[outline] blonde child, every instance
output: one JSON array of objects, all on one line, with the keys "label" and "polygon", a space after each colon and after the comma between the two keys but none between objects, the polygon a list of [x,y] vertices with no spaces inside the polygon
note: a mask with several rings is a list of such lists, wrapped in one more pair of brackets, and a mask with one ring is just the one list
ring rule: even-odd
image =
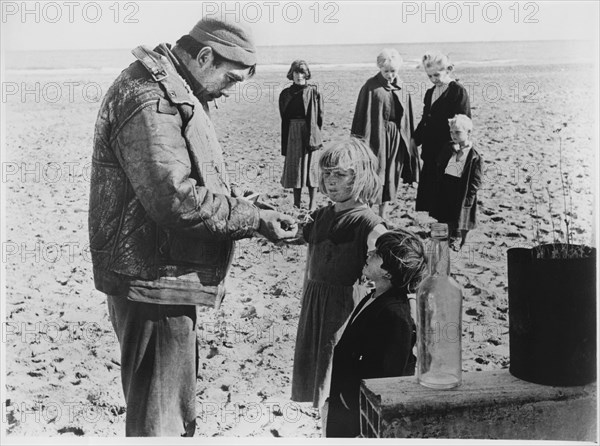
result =
[{"label": "blonde child", "polygon": [[368,79],[361,89],[356,104],[351,130],[351,134],[361,137],[368,141],[379,162],[378,174],[382,183],[382,189],[376,201],[379,205],[379,216],[387,220],[389,204],[395,200],[400,180],[406,183],[413,183],[418,177],[418,158],[410,153],[413,128],[413,114],[410,94],[402,90],[399,74],[402,58],[396,49],[386,48],[381,51],[377,58],[379,73]]},{"label": "blonde child", "polygon": [[302,302],[296,341],[292,383],[292,400],[300,402],[312,402],[314,407],[322,409],[329,392],[329,388],[333,350],[345,323],[364,293],[359,283],[368,248],[373,247],[377,237],[386,231],[381,218],[374,214],[369,205],[374,201],[380,192],[381,185],[377,172],[377,160],[365,141],[353,137],[335,144],[324,151],[319,162],[320,173],[319,188],[333,203],[314,211],[310,216],[312,221],[303,226],[303,236],[308,245],[308,251]]},{"label": "blonde child", "polygon": [[425,54],[422,59],[424,70],[434,86],[425,93],[422,118],[414,133],[415,145],[422,146],[421,154],[422,164],[416,201],[416,210],[430,212],[432,208],[435,197],[437,179],[435,175],[435,161],[444,146],[451,142],[448,120],[458,114],[471,115],[469,96],[466,89],[459,83],[452,78],[453,65],[447,56],[442,54]]},{"label": "blonde child", "polygon": [[[471,119],[465,115],[460,114],[448,120],[452,141],[444,146],[436,161],[437,175],[439,179],[436,195],[432,209],[431,214],[439,222],[448,224],[451,238],[451,247],[455,250],[461,249],[465,242],[468,231],[476,226],[477,198],[477,192],[481,186],[482,176],[482,160],[471,139],[471,134],[473,126]],[[458,242],[460,236],[460,245],[457,246]]]}]

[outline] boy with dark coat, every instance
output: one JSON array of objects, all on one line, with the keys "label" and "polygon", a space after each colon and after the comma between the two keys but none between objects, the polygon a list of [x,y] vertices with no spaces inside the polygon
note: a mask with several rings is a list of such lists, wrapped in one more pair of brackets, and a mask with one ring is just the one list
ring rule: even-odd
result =
[{"label": "boy with dark coat", "polygon": [[360,433],[359,393],[361,379],[414,375],[416,359],[412,351],[416,341],[415,324],[411,315],[408,293],[414,292],[426,271],[426,260],[425,249],[420,239],[407,230],[398,229],[384,234],[377,239],[374,250],[369,251],[363,273],[366,278],[375,282],[375,289],[360,302],[352,314],[341,338],[334,350],[332,375],[325,429],[327,437],[357,437]]}]

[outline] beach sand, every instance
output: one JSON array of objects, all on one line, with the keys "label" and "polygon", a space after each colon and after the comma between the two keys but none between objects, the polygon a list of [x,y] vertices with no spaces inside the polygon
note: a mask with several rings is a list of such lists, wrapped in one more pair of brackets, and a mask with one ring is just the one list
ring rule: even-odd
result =
[{"label": "beach sand", "polygon": [[[120,383],[119,348],[109,319],[104,295],[94,289],[89,255],[87,225],[90,163],[94,123],[100,103],[94,99],[95,93],[106,91],[115,73],[20,75],[7,74],[5,81],[35,89],[33,94],[8,96],[6,104],[6,156],[2,167],[5,196],[6,241],[3,251],[6,273],[6,323],[2,330],[6,351],[6,425],[9,435],[48,436],[124,436],[125,407]],[[457,76],[470,89],[475,141],[484,160],[485,178],[479,194],[479,223],[461,252],[452,255],[451,271],[464,291],[463,328],[463,370],[469,371],[505,368],[509,365],[506,249],[536,244],[534,221],[540,221],[541,240],[553,241],[548,199],[549,190],[556,228],[564,215],[559,168],[559,142],[553,131],[562,126],[562,167],[571,184],[573,240],[587,245],[595,240],[593,214],[595,182],[594,81],[592,65],[458,67]],[[198,417],[197,436],[320,437],[320,415],[309,405],[289,401],[294,348],[306,252],[306,246],[271,244],[262,238],[240,241],[227,285],[229,292],[220,309],[198,308],[200,366],[197,389]],[[260,199],[285,212],[292,212],[292,191],[281,188],[280,123],[277,100],[280,90],[288,85],[285,73],[261,72],[259,67],[257,76],[239,89],[238,94],[218,103],[212,113],[233,182],[262,194]],[[373,69],[313,72],[313,81],[319,84],[325,97],[324,143],[348,135],[358,92],[365,80],[377,72]],[[401,185],[390,220],[428,238],[428,217],[414,212],[415,187]],[[412,93],[417,122],[422,112],[422,97],[429,85],[423,72],[415,68],[400,73]],[[538,219],[534,218],[533,193],[537,196]],[[320,205],[327,204],[326,198],[319,194]],[[533,192],[526,179],[533,178]]]}]

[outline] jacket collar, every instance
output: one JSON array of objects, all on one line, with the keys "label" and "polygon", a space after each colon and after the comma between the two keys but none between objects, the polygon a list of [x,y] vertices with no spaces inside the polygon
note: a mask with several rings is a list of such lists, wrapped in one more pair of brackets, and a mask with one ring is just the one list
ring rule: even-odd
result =
[{"label": "jacket collar", "polygon": [[375,77],[376,79],[385,90],[390,91],[396,91],[401,90],[401,88],[397,83],[395,79],[391,86],[379,71]]},{"label": "jacket collar", "polygon": [[408,299],[406,293],[393,286],[390,289],[375,298],[373,297],[375,292],[374,290],[368,295],[368,299],[364,298],[362,302],[361,300],[362,305],[357,306],[355,313],[359,311],[367,302],[370,299],[374,300],[370,305],[365,311],[370,311],[385,304],[387,301],[399,299],[402,300]]},{"label": "jacket collar", "polygon": [[403,297],[407,297],[405,293],[396,287],[392,286],[392,287],[380,295],[378,297],[374,298],[374,293],[373,291],[373,296],[370,297],[376,300],[382,300],[385,298],[395,297],[394,298],[398,297],[402,298]]},{"label": "jacket collar", "polygon": [[156,52],[166,57],[175,68],[178,74],[183,78],[190,88],[194,96],[203,104],[207,104],[209,99],[206,96],[206,90],[194,77],[184,64],[171,49],[171,44],[161,43],[153,50]]},{"label": "jacket collar", "polygon": [[469,141],[468,142],[465,146],[461,148],[459,144],[455,143],[451,143],[451,146],[454,153],[458,153],[462,154],[466,153],[468,154],[472,147],[472,143],[473,142]]},{"label": "jacket collar", "polygon": [[[439,158],[443,163],[447,163],[451,159],[455,152],[454,149],[454,143],[450,141],[446,147],[442,150],[443,156],[441,153]],[[471,162],[479,157],[479,155],[476,151],[476,145],[472,140],[468,151],[466,154],[465,162],[465,166],[470,165]]]}]

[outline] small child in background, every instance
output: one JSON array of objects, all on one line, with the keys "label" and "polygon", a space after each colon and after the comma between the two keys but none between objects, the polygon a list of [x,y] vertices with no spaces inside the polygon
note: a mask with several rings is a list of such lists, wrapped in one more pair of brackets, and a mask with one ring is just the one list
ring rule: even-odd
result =
[{"label": "small child in background", "polygon": [[319,162],[320,171],[319,188],[334,203],[314,211],[302,230],[304,239],[308,244],[308,250],[301,308],[296,341],[292,382],[292,400],[299,402],[313,401],[313,406],[322,409],[326,398],[329,394],[329,387],[333,349],[341,334],[342,328],[355,307],[365,293],[359,282],[368,248],[374,246],[376,238],[387,230],[382,221],[371,209],[370,205],[378,196],[382,187],[377,172],[377,159],[365,141],[351,136],[346,140],[336,143],[324,151]]},{"label": "small child in background", "polygon": [[351,316],[342,336],[334,350],[331,386],[328,404],[326,430],[326,437],[357,437],[360,433],[359,391],[361,379],[414,375],[416,359],[412,351],[416,341],[416,331],[407,294],[415,291],[426,272],[426,258],[425,247],[419,238],[409,231],[398,229],[381,235],[376,241],[375,250],[369,252],[363,272],[367,279],[374,281],[375,289],[360,302]]},{"label": "small child in background", "polygon": [[[471,134],[473,126],[471,119],[467,115],[460,114],[448,120],[451,136],[453,142],[444,146],[436,161],[438,184],[433,207],[430,215],[441,223],[447,223],[449,227],[450,243],[451,249],[460,250],[465,243],[468,231],[476,227],[477,199],[477,192],[481,186],[482,176],[482,159],[471,140]],[[458,246],[458,237],[460,237],[460,243]]]},{"label": "small child in background", "polygon": [[426,91],[424,98],[424,105],[422,117],[414,133],[414,144],[421,147],[421,155],[422,163],[419,179],[416,202],[416,211],[426,211],[430,213],[435,199],[436,189],[436,170],[435,161],[441,151],[451,140],[448,124],[448,120],[458,114],[471,115],[470,102],[467,90],[457,81],[452,78],[454,66],[445,54],[424,54],[422,61],[425,72],[434,86]]}]

